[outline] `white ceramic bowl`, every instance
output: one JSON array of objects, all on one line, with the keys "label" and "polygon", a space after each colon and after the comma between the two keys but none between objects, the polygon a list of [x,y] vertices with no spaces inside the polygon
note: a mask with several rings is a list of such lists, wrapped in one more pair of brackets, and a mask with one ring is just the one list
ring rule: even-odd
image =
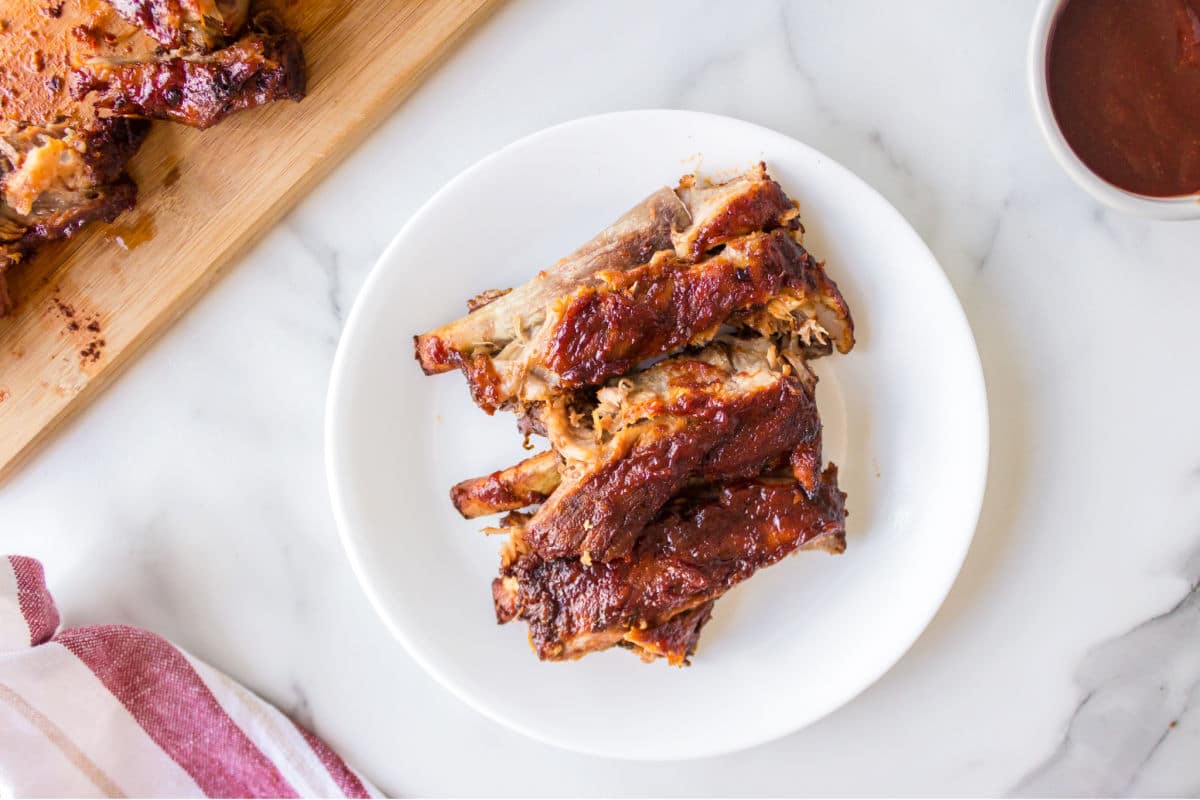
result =
[{"label": "white ceramic bowl", "polygon": [[1047,81],[1047,58],[1050,40],[1059,15],[1069,0],[1041,0],[1035,16],[1028,49],[1028,80],[1033,110],[1039,126],[1051,152],[1070,177],[1097,200],[1110,208],[1135,215],[1167,220],[1200,219],[1200,194],[1166,198],[1149,197],[1120,189],[1096,175],[1073,151],[1059,127],[1050,104]]}]

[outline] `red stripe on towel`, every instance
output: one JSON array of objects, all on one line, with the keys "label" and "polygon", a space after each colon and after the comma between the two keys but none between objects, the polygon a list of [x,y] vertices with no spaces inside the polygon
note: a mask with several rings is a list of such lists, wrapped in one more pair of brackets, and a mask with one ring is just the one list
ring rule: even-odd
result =
[{"label": "red stripe on towel", "polygon": [[292,722],[326,769],[331,777],[347,798],[369,798],[370,795],[360,780],[336,753],[324,742],[299,724]]},{"label": "red stripe on towel", "polygon": [[60,623],[60,616],[46,585],[44,571],[40,562],[34,559],[22,556],[7,556],[15,575],[18,589],[18,605],[30,630],[30,645],[35,646],[45,643],[53,636]]},{"label": "red stripe on towel", "polygon": [[191,776],[208,797],[295,797],[299,796],[274,765],[226,713],[185,657],[165,639],[139,629],[117,624],[70,629],[54,638],[83,662],[131,714],[151,738]]}]

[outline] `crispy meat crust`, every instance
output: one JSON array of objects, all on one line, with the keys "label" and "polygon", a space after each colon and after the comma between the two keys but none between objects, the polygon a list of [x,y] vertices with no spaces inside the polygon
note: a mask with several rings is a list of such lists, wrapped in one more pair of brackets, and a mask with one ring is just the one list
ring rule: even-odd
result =
[{"label": "crispy meat crust", "polygon": [[[761,164],[742,176],[723,184],[700,187],[689,176],[676,191],[660,190],[575,254],[505,296],[475,308],[467,317],[415,338],[415,354],[427,375],[462,368],[476,401],[488,414],[503,406],[537,401],[548,392],[595,384],[629,369],[641,360],[670,352],[698,337],[709,338],[732,310],[747,309],[749,300],[763,285],[740,287],[737,259],[786,258],[780,247],[799,224],[795,207]],[[715,248],[728,243],[729,255],[710,264],[711,271],[686,269]],[[762,252],[742,252],[732,242],[759,232],[742,245],[762,244]],[[615,239],[629,245],[611,253],[598,245]],[[793,242],[792,256],[806,260],[805,251]],[[779,236],[768,241],[762,231],[779,228]],[[608,345],[597,352],[588,348],[599,340]],[[672,303],[688,299],[671,315]],[[639,326],[649,323],[654,326],[643,334]],[[597,250],[606,253],[604,258],[592,257]],[[576,337],[591,336],[585,343]]]},{"label": "crispy meat crust", "polygon": [[142,29],[168,50],[188,47],[207,53],[224,40],[237,34],[246,22],[249,4],[248,0],[106,0],[125,20]]},{"label": "crispy meat crust", "polygon": [[[672,232],[689,221],[687,209],[673,192],[664,188],[640,202],[587,243],[548,269],[541,271],[525,284],[472,309],[468,315],[440,328],[414,337],[415,355],[425,373],[430,375],[471,367],[478,357],[486,357],[512,338],[519,327],[551,303],[588,281],[599,271],[625,269],[647,262],[656,251],[670,248]],[[473,353],[480,345],[486,343],[485,353]]]},{"label": "crispy meat crust", "polygon": [[491,303],[509,293],[512,289],[493,289],[484,291],[467,301],[468,312],[473,312]]},{"label": "crispy meat crust", "polygon": [[305,91],[304,57],[293,34],[265,31],[276,23],[264,18],[255,22],[263,30],[209,56],[207,51],[237,34],[246,22],[248,0],[5,0],[0,30],[0,315],[11,306],[3,273],[20,261],[27,260],[40,242],[73,235],[91,220],[111,220],[133,205],[137,192],[124,167],[146,137],[150,118],[172,119],[201,127],[208,127],[231,113],[280,98],[298,99]]},{"label": "crispy meat crust", "polygon": [[29,224],[19,242],[27,251],[39,243],[72,237],[88,223],[99,220],[111,222],[121,213],[133,207],[136,200],[137,186],[126,174],[110,184],[92,188],[87,194],[87,198],[62,208],[48,208],[35,211],[34,215],[28,218]]},{"label": "crispy meat crust", "polygon": [[[760,569],[801,548],[821,547],[835,554],[845,549],[845,495],[837,488],[836,467],[829,466],[812,496],[795,482],[753,481],[719,487],[716,499],[670,509],[644,531],[629,559],[588,565],[575,558],[546,560],[533,553],[521,552],[504,565],[493,585],[493,597],[499,623],[520,619],[528,622],[532,647],[541,660],[569,660],[627,640],[637,644],[642,632],[666,624],[681,614],[702,607]],[[676,650],[666,653],[677,664],[687,655]]]},{"label": "crispy meat crust", "polygon": [[115,119],[94,121],[91,129],[81,130],[66,124],[39,126],[0,121],[0,315],[11,307],[4,274],[8,268],[27,259],[40,243],[73,236],[88,223],[99,220],[109,222],[134,205],[138,189],[123,169],[127,159],[139,148],[147,132],[148,122]]},{"label": "crispy meat crust", "polygon": [[779,184],[768,176],[765,164],[761,162],[741,176],[723,184],[699,184],[693,175],[683,177],[676,192],[691,211],[695,224],[675,235],[673,243],[678,257],[695,260],[713,248],[754,231],[783,227],[794,230],[800,227],[798,210]]},{"label": "crispy meat crust", "polygon": [[632,650],[648,663],[658,658],[665,658],[671,666],[687,666],[696,649],[702,628],[711,618],[715,599],[693,609],[681,613],[660,625],[643,630],[635,628],[627,632],[619,644]]},{"label": "crispy meat crust", "polygon": [[111,181],[124,172],[128,162],[138,151],[149,134],[151,124],[149,120],[122,118],[108,118],[98,121],[87,129],[86,140],[91,166],[98,181],[103,182]]},{"label": "crispy meat crust", "polygon": [[671,252],[659,253],[650,263],[628,271],[600,274],[602,285],[582,289],[564,301],[550,334],[545,364],[559,375],[561,388],[597,384],[628,371],[646,360],[707,339],[735,312],[763,305],[783,288],[786,283],[798,285],[814,283],[811,273],[822,271],[819,264],[783,229],[768,233],[754,233],[729,242],[720,254],[699,263],[686,262]]},{"label": "crispy meat crust", "polygon": [[[639,245],[603,262],[591,261],[581,270],[578,254],[543,272],[527,285],[496,298],[490,292],[470,304],[474,312],[450,325],[415,338],[416,356],[428,374],[461,368],[476,403],[490,414],[502,407],[529,407],[561,392],[596,385],[646,361],[711,339],[725,323],[750,328],[766,335],[801,335],[810,357],[831,352],[831,338],[843,352],[853,344],[853,323],[836,286],[794,237],[799,224],[796,208],[760,165],[731,182],[698,188],[690,179],[657,203],[658,215],[636,210],[623,219],[638,219],[638,225],[617,225]],[[654,250],[644,262],[630,262],[628,256]],[[675,217],[669,229],[661,223]],[[599,240],[612,239],[608,231]]]},{"label": "crispy meat crust", "polygon": [[36,209],[30,216],[20,216],[6,209],[0,219],[0,317],[11,309],[12,302],[7,289],[6,273],[8,269],[26,259],[42,243],[72,237],[88,224],[95,221],[111,222],[135,205],[137,194],[136,184],[125,174],[112,183],[90,189],[86,198],[67,206]]},{"label": "crispy meat crust", "polygon": [[[642,529],[679,490],[692,480],[713,481],[751,477],[796,448],[807,447],[819,437],[820,421],[807,378],[781,359],[773,368],[768,353],[748,349],[750,344],[722,339],[697,356],[679,356],[655,366],[641,378],[644,383],[662,385],[637,394],[635,420],[576,462],[569,458],[563,482],[537,511],[525,530],[525,543],[547,559],[586,554],[589,559],[604,561],[627,557]],[[571,448],[559,441],[555,449],[567,455]],[[721,352],[730,344],[738,350],[732,357]]]},{"label": "crispy meat crust", "polygon": [[93,103],[98,108],[110,110],[117,115],[169,120],[200,128],[209,128],[236,112],[284,99],[301,100],[306,92],[305,60],[299,40],[291,31],[277,34],[250,34],[228,47],[205,56],[174,56],[134,62],[97,62],[75,71],[71,78],[71,91],[76,98],[83,98],[94,92]]}]

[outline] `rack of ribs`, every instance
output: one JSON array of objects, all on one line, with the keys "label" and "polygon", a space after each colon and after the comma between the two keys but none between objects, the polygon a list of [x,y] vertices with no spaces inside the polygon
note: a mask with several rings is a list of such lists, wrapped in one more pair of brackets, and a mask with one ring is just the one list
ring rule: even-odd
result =
[{"label": "rack of ribs", "polygon": [[814,354],[835,344],[844,353],[853,345],[853,325],[845,303],[832,280],[792,235],[800,227],[797,209],[761,163],[736,180],[700,189],[689,176],[676,190],[660,189],[575,253],[511,292],[493,294],[458,321],[414,338],[417,358],[428,375],[461,368],[477,404],[490,413],[503,407],[526,408],[562,391],[596,384],[625,373],[646,360],[707,342],[727,323],[740,323],[772,331],[786,330],[804,335]]},{"label": "rack of ribs", "polygon": [[819,443],[820,423],[812,390],[815,380],[796,350],[779,354],[776,344],[766,339],[723,336],[695,354],[681,354],[607,385],[597,392],[597,405],[586,414],[562,401],[546,407],[544,422],[551,445],[563,460],[561,483],[546,499],[527,525],[527,541],[539,554],[549,558],[576,555],[586,560],[608,561],[627,556],[639,532],[680,488],[693,481],[717,481],[752,477],[782,457]]},{"label": "rack of ribs", "polygon": [[198,127],[209,127],[232,113],[282,99],[300,100],[306,89],[304,56],[298,39],[267,16],[252,16],[249,0],[6,0],[0,35],[0,315],[11,306],[5,282],[6,270],[29,258],[42,242],[72,236],[92,220],[110,221],[136,203],[136,187],[124,168],[147,136],[150,119],[167,119]]},{"label": "rack of ribs", "polygon": [[816,380],[796,348],[780,350],[771,340],[723,335],[698,352],[678,355],[600,388],[595,395],[574,395],[541,409],[541,425],[554,448],[504,470],[457,484],[450,492],[455,506],[467,519],[541,503],[526,528],[526,543],[546,558],[578,555],[587,560],[607,561],[627,555],[638,532],[677,491],[690,483],[750,477],[785,458],[796,463],[797,478],[811,484],[811,464],[820,458],[820,424],[813,395]]},{"label": "rack of ribs", "polygon": [[619,644],[635,650],[647,661],[660,656],[677,665],[687,661],[718,597],[759,570],[800,549],[822,549],[837,554],[845,549],[845,496],[837,486],[836,466],[825,469],[813,493],[791,480],[764,478],[714,487],[710,497],[681,498],[642,530],[630,558],[590,566],[575,558],[546,559],[521,547],[527,521],[520,514],[509,520],[510,545],[506,550],[499,577],[493,583],[493,599],[498,622],[524,620],[529,626],[531,644],[540,659],[569,660]]},{"label": "rack of ribs", "polygon": [[797,207],[761,163],[732,181],[706,185],[687,175],[675,189],[659,189],[574,253],[513,290],[489,290],[469,300],[467,316],[414,338],[416,358],[427,375],[462,370],[475,403],[485,411],[512,410],[523,433],[545,437],[550,447],[512,466],[453,486],[450,501],[466,519],[509,512],[489,533],[507,534],[492,596],[498,621],[525,620],[535,652],[544,660],[570,660],[617,644],[676,665],[686,664],[719,597],[729,588],[798,549],[844,550],[846,513],[834,466],[822,467],[821,428],[810,361],[854,346],[853,318],[836,284],[803,245]]}]

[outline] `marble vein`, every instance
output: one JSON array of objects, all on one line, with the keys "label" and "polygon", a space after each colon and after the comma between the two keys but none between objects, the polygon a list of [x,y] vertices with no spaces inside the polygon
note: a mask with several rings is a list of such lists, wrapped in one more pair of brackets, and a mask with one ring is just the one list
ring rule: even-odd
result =
[{"label": "marble vein", "polygon": [[1063,739],[1056,751],[1014,787],[1014,796],[1049,796],[1080,793],[1101,796],[1127,795],[1138,782],[1145,768],[1191,710],[1191,700],[1200,687],[1200,550],[1187,562],[1188,591],[1172,608],[1143,622],[1129,632],[1097,646],[1086,656],[1079,671],[1079,682],[1085,693],[1070,719]]},{"label": "marble vein", "polygon": [[326,298],[328,309],[336,323],[336,328],[339,332],[345,320],[345,312],[342,302],[342,257],[340,249],[331,244],[331,240],[319,231],[312,231],[301,221],[290,220],[284,224],[287,229],[323,273],[326,284]]},{"label": "marble vein", "polygon": [[1000,209],[995,215],[994,222],[983,246],[976,257],[976,271],[981,272],[986,268],[993,255],[1001,236],[1002,230],[1005,223],[1011,202],[1011,195],[1005,195],[1001,203]]}]

